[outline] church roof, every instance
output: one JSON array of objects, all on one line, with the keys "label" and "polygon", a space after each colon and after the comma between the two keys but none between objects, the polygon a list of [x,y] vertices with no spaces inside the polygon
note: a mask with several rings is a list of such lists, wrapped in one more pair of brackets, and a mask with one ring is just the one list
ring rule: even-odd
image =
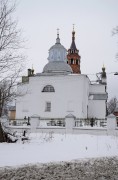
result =
[{"label": "church roof", "polygon": [[72,35],[72,44],[71,42],[70,50],[77,50],[75,42],[75,32],[73,28]]},{"label": "church roof", "polygon": [[66,62],[60,61],[54,61],[47,63],[44,67],[43,69],[43,73],[55,73],[53,72],[58,73],[63,72],[68,73],[72,73],[72,69],[71,68]]},{"label": "church roof", "polygon": [[54,43],[56,44],[52,46],[49,50],[49,51],[53,49],[63,49],[67,51],[65,47],[60,43]]},{"label": "church roof", "polygon": [[70,49],[74,50],[77,50],[75,43],[75,41],[73,39],[70,47]]}]

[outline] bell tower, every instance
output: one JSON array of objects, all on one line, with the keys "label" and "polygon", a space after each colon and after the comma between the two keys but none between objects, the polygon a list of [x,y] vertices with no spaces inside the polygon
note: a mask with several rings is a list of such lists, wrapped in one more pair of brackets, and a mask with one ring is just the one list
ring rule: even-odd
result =
[{"label": "bell tower", "polygon": [[79,54],[79,50],[76,48],[75,39],[75,35],[74,26],[73,24],[72,38],[72,42],[70,48],[71,49],[68,49],[67,57],[67,61],[68,65],[70,65],[72,69],[74,74],[81,74],[80,65],[80,60],[81,58]]}]

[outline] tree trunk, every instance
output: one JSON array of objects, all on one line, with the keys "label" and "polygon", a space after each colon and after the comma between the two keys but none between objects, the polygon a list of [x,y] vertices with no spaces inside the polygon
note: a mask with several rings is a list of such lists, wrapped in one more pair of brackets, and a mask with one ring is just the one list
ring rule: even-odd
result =
[{"label": "tree trunk", "polygon": [[1,125],[1,121],[0,123],[0,142],[6,142],[6,139]]}]

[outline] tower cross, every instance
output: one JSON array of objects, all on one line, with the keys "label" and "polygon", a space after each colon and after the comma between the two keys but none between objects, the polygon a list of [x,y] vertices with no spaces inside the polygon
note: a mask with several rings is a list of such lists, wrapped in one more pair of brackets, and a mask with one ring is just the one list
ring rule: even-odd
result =
[{"label": "tower cross", "polygon": [[59,34],[59,28],[57,28],[57,34]]},{"label": "tower cross", "polygon": [[57,36],[56,43],[60,43],[59,32],[59,28],[57,28]]},{"label": "tower cross", "polygon": [[74,30],[75,24],[73,24],[73,32]]}]

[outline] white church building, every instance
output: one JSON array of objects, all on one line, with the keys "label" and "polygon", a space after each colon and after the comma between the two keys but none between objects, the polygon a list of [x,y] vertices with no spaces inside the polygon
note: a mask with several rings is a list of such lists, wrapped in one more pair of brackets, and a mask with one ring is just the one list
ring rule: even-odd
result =
[{"label": "white church building", "polygon": [[22,76],[22,82],[18,84],[18,94],[21,94],[17,97],[16,104],[16,120],[28,119],[32,125],[38,128],[59,127],[71,126],[78,127],[86,125],[95,126],[101,126],[105,124],[106,118],[106,104],[107,100],[106,83],[106,74],[104,66],[100,75],[100,79],[93,83],[90,80],[87,75],[81,74],[80,65],[80,59],[79,52],[75,44],[75,32],[73,29],[72,34],[72,43],[70,49],[67,51],[65,47],[60,43],[59,33],[57,33],[57,37],[56,42],[49,50],[48,63],[44,67],[42,73],[38,73],[34,74],[34,69],[28,69],[28,76]]}]

